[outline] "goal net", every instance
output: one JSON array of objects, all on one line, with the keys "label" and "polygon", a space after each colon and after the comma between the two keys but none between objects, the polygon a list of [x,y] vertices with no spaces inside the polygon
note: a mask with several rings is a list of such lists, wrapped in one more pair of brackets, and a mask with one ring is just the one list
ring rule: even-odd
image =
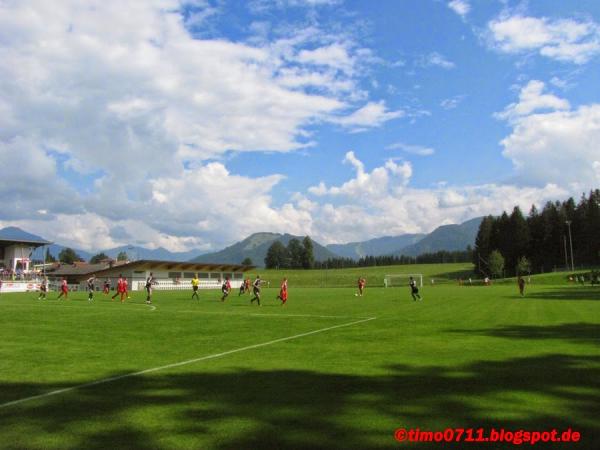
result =
[{"label": "goal net", "polygon": [[414,278],[418,285],[418,286],[423,287],[423,274],[388,274],[390,275],[385,275],[384,280],[384,287],[394,287],[407,286],[409,285],[410,277]]}]

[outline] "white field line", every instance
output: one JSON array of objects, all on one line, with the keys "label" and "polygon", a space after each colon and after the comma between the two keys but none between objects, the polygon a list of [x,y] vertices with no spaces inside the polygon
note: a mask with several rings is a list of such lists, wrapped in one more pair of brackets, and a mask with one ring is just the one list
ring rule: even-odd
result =
[{"label": "white field line", "polygon": [[[89,311],[98,312],[106,312],[111,310],[101,309],[91,309],[94,303],[88,303],[88,306],[83,306],[70,303],[65,303],[53,301],[44,300],[40,300],[40,305],[43,305],[43,307],[52,307],[69,309],[72,308],[81,309],[85,309]],[[156,306],[147,304],[131,303],[124,303],[123,306],[138,306],[149,307],[151,312],[156,310]],[[14,304],[6,305],[6,304],[2,307],[13,307],[20,308],[24,305],[18,305]],[[24,306],[31,306],[31,304],[28,304]],[[119,303],[120,302],[115,302],[115,305]],[[118,306],[119,308],[122,306]]]},{"label": "white field line", "polygon": [[34,400],[54,396],[79,389],[108,383],[126,378],[134,377],[163,370],[182,366],[217,358],[282,342],[320,333],[343,327],[347,327],[376,319],[375,317],[365,319],[328,327],[278,339],[235,349],[215,354],[205,356],[171,364],[147,369],[140,371],[102,379],[91,382],[52,391],[46,393],[28,397],[0,404],[0,409],[20,404]]},{"label": "white field line", "polygon": [[179,310],[178,313],[188,313],[222,315],[249,316],[270,317],[290,317],[313,318],[321,318],[344,319],[372,319],[375,317],[342,316],[340,315],[324,315],[302,314],[259,313],[250,313],[250,314],[230,312],[212,311],[184,310]]}]

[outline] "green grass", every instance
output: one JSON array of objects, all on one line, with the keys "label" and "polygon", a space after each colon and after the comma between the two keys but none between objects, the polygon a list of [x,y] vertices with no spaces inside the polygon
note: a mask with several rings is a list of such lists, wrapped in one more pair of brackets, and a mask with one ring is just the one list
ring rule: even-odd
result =
[{"label": "green grass", "polygon": [[[80,388],[0,408],[0,448],[52,449],[57,448],[236,448],[399,448],[392,435],[397,427],[442,430],[447,427],[545,430],[573,428],[583,434],[581,445],[563,444],[563,448],[598,448],[600,389],[600,287],[530,285],[525,300],[516,295],[516,286],[462,287],[451,284],[423,288],[424,302],[412,302],[407,288],[388,289],[368,287],[365,298],[354,297],[352,288],[298,288],[291,282],[289,305],[282,307],[274,300],[276,289],[265,290],[263,307],[249,306],[248,296],[232,295],[227,303],[220,303],[217,291],[201,291],[201,302],[189,301],[190,292],[155,292],[155,311],[144,305],[141,292],[126,304],[112,303],[100,294],[92,305],[87,302],[85,293],[73,293],[71,301],[37,301],[35,294],[0,294],[0,404],[100,380],[199,358],[319,330],[330,329],[205,360]],[[442,444],[406,444],[407,448],[443,448]],[[344,326],[371,317],[376,319]]]},{"label": "green grass", "polygon": [[384,277],[389,274],[422,274],[425,284],[433,277],[437,283],[454,282],[460,277],[467,278],[473,274],[473,265],[469,263],[452,263],[448,264],[419,264],[388,266],[362,267],[345,269],[315,270],[263,270],[259,272],[262,278],[278,285],[282,277],[287,277],[291,285],[298,287],[356,287],[358,277],[365,277],[367,281],[367,286],[380,287],[384,286]]}]

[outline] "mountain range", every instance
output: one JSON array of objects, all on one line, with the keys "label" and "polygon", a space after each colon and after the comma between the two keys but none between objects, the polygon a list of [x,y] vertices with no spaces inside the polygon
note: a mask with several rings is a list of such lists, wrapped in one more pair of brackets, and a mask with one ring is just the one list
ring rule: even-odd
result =
[{"label": "mountain range", "polygon": [[413,244],[393,252],[393,254],[409,256],[417,256],[426,253],[433,253],[441,250],[454,251],[460,251],[464,250],[469,246],[474,247],[474,243],[483,217],[478,217],[460,224],[444,225],[439,227]]},{"label": "mountain range", "polygon": [[[365,241],[342,244],[332,244],[324,246],[313,240],[313,248],[315,260],[323,261],[330,258],[345,257],[357,260],[365,256],[400,255],[413,256],[445,250],[449,251],[464,250],[469,246],[473,247],[482,217],[472,219],[461,224],[440,226],[428,234],[409,234],[376,238]],[[253,234],[245,239],[219,251],[201,254],[199,250],[191,250],[184,252],[171,252],[163,248],[152,249],[136,246],[122,246],[102,251],[108,256],[115,259],[120,252],[126,252],[130,259],[143,259],[237,264],[249,257],[254,265],[262,266],[268,249],[277,239],[285,246],[294,238],[301,241],[305,237],[277,233],[261,232]],[[44,241],[44,239],[15,227],[0,228],[0,239],[23,239],[37,241]],[[55,243],[46,246],[55,258],[65,246]],[[82,259],[89,260],[94,254],[80,249],[73,249]],[[32,254],[33,259],[42,260],[44,255],[41,247]]]},{"label": "mountain range", "polygon": [[[295,239],[302,241],[305,237],[288,234],[283,234],[262,232],[253,234],[247,238],[220,251],[212,253],[204,254],[192,259],[193,262],[210,262],[240,264],[246,258],[250,258],[253,264],[259,266],[263,266],[265,257],[270,246],[277,240],[281,242],[286,247],[291,239]],[[313,251],[315,260],[326,260],[330,258],[340,257],[317,242],[313,240]]]},{"label": "mountain range", "polygon": [[361,242],[353,242],[345,244],[330,244],[326,246],[332,252],[342,257],[350,258],[356,260],[366,256],[375,256],[388,255],[393,253],[397,250],[402,249],[418,242],[426,236],[425,234],[405,234],[397,236],[389,236],[377,238]]}]

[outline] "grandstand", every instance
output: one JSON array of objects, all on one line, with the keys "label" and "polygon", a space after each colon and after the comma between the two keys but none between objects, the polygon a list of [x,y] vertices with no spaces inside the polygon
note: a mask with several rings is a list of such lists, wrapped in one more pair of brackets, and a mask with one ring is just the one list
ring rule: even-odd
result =
[{"label": "grandstand", "polygon": [[51,244],[49,241],[41,240],[13,239],[0,234],[0,268],[15,273],[28,273],[32,270],[30,256],[34,249],[43,246]]},{"label": "grandstand", "polygon": [[[147,278],[151,271],[158,282],[153,288],[168,290],[190,289],[190,282],[196,273],[200,280],[199,289],[211,289],[220,288],[222,280],[229,276],[232,288],[238,288],[245,277],[245,273],[255,268],[254,266],[227,264],[181,262],[152,260],[138,260],[100,270],[93,271],[100,281],[109,278],[114,286],[120,274],[129,280],[130,289],[134,291],[143,289]],[[80,277],[78,281],[83,284],[84,278]],[[86,276],[92,273],[88,272]]]}]

